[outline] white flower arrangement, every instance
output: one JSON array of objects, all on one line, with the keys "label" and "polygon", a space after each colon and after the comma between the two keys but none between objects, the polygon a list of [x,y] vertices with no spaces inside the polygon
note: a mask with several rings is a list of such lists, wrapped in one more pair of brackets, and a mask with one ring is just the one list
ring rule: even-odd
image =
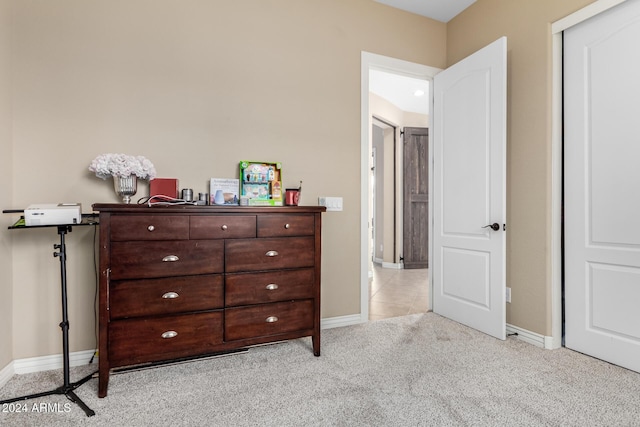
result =
[{"label": "white flower arrangement", "polygon": [[96,176],[103,179],[113,176],[126,177],[134,175],[141,179],[153,180],[156,176],[156,171],[154,165],[147,159],[143,156],[134,156],[123,154],[117,154],[110,153],[97,156],[91,163],[89,167],[90,171],[95,172]]}]

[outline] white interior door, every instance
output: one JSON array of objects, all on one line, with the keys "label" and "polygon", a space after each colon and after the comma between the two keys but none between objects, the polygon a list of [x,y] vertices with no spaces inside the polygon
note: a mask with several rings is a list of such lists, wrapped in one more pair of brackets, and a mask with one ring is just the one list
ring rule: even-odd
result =
[{"label": "white interior door", "polygon": [[628,1],[565,31],[564,38],[564,105],[565,248],[565,345],[570,348],[640,372],[640,211],[640,137],[638,131],[638,101],[640,97],[640,60],[637,43],[640,38],[640,1]]},{"label": "white interior door", "polygon": [[[505,283],[506,209],[505,196],[506,166],[506,39],[503,37],[434,77],[433,155],[433,248],[431,261],[433,288],[433,310],[437,313],[500,339],[505,339],[506,331]],[[486,226],[495,225],[496,230]]]}]

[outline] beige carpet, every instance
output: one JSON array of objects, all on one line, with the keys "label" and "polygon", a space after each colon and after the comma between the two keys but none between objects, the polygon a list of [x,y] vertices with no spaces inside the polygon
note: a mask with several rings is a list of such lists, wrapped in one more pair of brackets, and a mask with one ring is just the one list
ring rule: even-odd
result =
[{"label": "beige carpet", "polygon": [[[421,426],[640,426],[640,375],[569,350],[543,350],[512,338],[502,342],[429,312],[365,324],[323,331],[322,357],[312,356],[310,338],[257,348],[235,355],[112,375],[108,397],[97,399],[97,379],[92,379],[75,391],[97,414],[88,419],[82,410],[61,395],[22,402],[28,411],[22,413],[0,412],[0,426],[47,426],[70,425],[107,426]],[[13,377],[0,391],[0,400],[53,388],[61,383],[61,370]],[[72,382],[96,367],[86,366],[72,369]],[[48,405],[63,409],[55,412],[36,412],[31,409]]]}]

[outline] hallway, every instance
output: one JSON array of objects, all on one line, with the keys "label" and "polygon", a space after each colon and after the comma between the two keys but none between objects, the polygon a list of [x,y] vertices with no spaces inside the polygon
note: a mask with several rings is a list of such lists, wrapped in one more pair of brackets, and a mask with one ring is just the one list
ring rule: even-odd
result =
[{"label": "hallway", "polygon": [[373,263],[373,278],[369,280],[369,320],[377,320],[387,318],[427,312],[428,306],[428,269],[393,269],[383,268],[378,264]]}]

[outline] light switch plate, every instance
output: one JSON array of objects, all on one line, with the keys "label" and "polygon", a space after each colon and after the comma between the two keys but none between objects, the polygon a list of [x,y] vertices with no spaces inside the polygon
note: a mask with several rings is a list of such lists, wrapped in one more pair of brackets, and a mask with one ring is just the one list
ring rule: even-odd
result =
[{"label": "light switch plate", "polygon": [[319,197],[319,205],[327,207],[327,211],[343,211],[343,197]]}]

